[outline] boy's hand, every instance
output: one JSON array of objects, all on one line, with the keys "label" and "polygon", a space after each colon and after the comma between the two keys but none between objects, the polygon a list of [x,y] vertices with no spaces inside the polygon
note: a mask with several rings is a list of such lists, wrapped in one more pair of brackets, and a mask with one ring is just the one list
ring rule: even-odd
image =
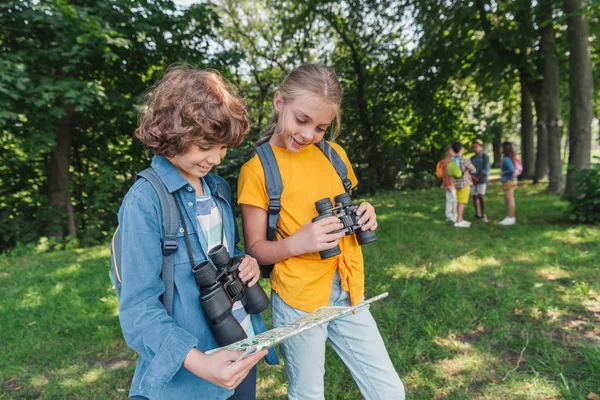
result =
[{"label": "boy's hand", "polygon": [[188,354],[184,361],[183,366],[191,372],[200,377],[224,388],[231,390],[238,386],[247,375],[253,366],[267,354],[267,350],[263,350],[235,363],[242,353],[237,351],[227,350],[220,350],[209,355],[202,353],[194,348]]},{"label": "boy's hand", "polygon": [[315,222],[308,222],[298,230],[295,234],[290,237],[292,240],[292,252],[297,255],[318,252],[334,248],[345,235],[343,232],[329,233],[342,229],[343,225],[337,217],[331,216]]},{"label": "boy's hand", "polygon": [[371,204],[367,202],[362,202],[359,206],[356,212],[360,217],[358,221],[358,224],[362,225],[361,230],[364,231],[369,230],[374,231],[378,225],[374,208]]},{"label": "boy's hand", "polygon": [[238,268],[239,273],[238,277],[242,280],[242,282],[246,283],[248,287],[252,287],[260,278],[260,271],[258,263],[256,259],[248,255],[247,254],[240,264]]}]

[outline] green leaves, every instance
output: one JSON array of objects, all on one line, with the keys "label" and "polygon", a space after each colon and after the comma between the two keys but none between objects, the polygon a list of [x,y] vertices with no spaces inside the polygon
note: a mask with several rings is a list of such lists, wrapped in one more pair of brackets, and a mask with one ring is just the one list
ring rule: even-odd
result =
[{"label": "green leaves", "polygon": [[567,197],[570,203],[567,213],[569,219],[580,222],[589,223],[595,223],[600,222],[600,164],[596,163],[589,169],[576,172],[573,176],[576,190],[572,194]]},{"label": "green leaves", "polygon": [[[140,145],[133,145],[131,136],[135,128],[138,98],[155,80],[159,72],[172,62],[183,61],[203,65],[209,56],[199,50],[181,45],[192,38],[203,42],[209,35],[211,25],[217,18],[211,7],[203,5],[195,6],[187,12],[177,11],[172,1],[117,0],[109,2],[75,2],[56,0],[40,2],[11,0],[3,2],[0,7],[0,146],[8,151],[0,152],[0,185],[0,217],[11,222],[0,227],[0,249],[5,249],[16,242],[38,237],[45,230],[54,211],[45,211],[49,194],[57,192],[56,182],[70,190],[77,231],[88,241],[101,240],[115,223],[117,210],[133,173],[147,163],[148,155]],[[59,155],[70,172],[69,176],[60,175],[49,163],[57,154],[57,140],[69,134],[71,147]],[[118,144],[107,151],[110,143]]]}]

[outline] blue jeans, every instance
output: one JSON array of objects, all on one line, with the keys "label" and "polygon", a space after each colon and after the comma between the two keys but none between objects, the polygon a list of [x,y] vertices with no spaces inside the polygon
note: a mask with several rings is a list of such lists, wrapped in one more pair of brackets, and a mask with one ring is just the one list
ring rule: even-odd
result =
[{"label": "blue jeans", "polygon": [[[324,399],[325,348],[327,339],[349,369],[361,392],[365,399],[400,400],[405,398],[404,386],[393,366],[375,322],[367,307],[353,313],[311,329],[281,343],[280,348],[283,354],[288,381],[288,399]],[[288,305],[273,291],[271,297],[273,324],[277,327],[294,321],[307,314]],[[342,290],[338,272],[335,273],[329,306],[350,306],[349,292]]]},{"label": "blue jeans", "polygon": [[256,400],[256,388],[257,372],[257,368],[255,365],[249,372],[248,374],[236,388],[234,393],[228,400]]}]

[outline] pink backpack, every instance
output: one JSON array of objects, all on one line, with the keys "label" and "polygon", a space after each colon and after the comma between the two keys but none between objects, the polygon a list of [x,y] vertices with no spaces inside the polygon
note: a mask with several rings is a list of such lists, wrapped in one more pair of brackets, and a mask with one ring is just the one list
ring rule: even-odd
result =
[{"label": "pink backpack", "polygon": [[522,174],[523,169],[521,161],[516,156],[512,159],[515,169],[513,173],[512,172],[512,177],[515,178],[516,178]]}]

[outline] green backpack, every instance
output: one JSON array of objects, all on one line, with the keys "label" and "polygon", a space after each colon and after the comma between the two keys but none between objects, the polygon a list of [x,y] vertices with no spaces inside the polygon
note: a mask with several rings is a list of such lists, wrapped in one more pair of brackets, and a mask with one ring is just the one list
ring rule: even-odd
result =
[{"label": "green backpack", "polygon": [[448,176],[452,177],[453,178],[461,178],[463,174],[461,170],[454,159],[452,159],[448,164]]}]

